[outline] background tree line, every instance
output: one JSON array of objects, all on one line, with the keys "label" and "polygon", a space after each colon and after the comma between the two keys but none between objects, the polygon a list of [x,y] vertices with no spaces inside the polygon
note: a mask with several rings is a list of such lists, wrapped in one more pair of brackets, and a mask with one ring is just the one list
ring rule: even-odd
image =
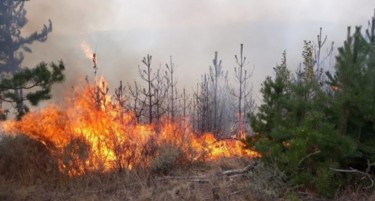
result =
[{"label": "background tree line", "polygon": [[128,100],[124,108],[129,111],[135,114],[137,123],[158,123],[164,119],[178,123],[183,127],[189,121],[193,129],[198,133],[211,132],[218,136],[224,137],[228,134],[239,133],[249,133],[250,131],[247,121],[247,114],[254,110],[255,106],[252,97],[252,84],[250,81],[252,74],[252,69],[247,68],[246,58],[243,54],[243,46],[241,43],[240,50],[240,56],[234,55],[238,66],[233,68],[233,81],[229,76],[228,71],[224,71],[217,52],[215,52],[212,65],[208,67],[208,73],[203,74],[197,84],[192,94],[189,94],[185,88],[181,90],[178,86],[178,80],[175,75],[177,67],[172,58],[165,65],[154,68],[152,62],[152,56],[148,55],[142,59],[142,66],[138,66],[139,70],[139,75],[141,79],[132,83],[128,82],[127,86],[123,86],[121,81],[119,86],[127,93]]}]

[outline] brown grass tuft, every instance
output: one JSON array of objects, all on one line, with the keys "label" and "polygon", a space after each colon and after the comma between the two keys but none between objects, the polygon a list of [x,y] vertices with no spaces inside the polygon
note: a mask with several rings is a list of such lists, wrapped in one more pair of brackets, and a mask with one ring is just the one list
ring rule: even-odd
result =
[{"label": "brown grass tuft", "polygon": [[0,142],[0,176],[8,180],[13,180],[25,182],[31,182],[33,183],[53,179],[59,178],[61,176],[59,172],[56,159],[50,154],[45,145],[41,143],[31,139],[25,136],[9,136],[1,137]]}]

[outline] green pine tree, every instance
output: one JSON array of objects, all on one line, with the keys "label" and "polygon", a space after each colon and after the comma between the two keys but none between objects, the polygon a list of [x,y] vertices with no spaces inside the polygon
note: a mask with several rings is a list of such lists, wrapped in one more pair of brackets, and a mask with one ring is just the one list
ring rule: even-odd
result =
[{"label": "green pine tree", "polygon": [[348,29],[347,38],[343,46],[339,49],[339,53],[336,59],[337,63],[333,74],[327,72],[328,84],[337,87],[332,98],[332,114],[336,114],[333,119],[339,130],[341,135],[350,137],[352,141],[356,142],[358,149],[353,155],[348,155],[344,160],[344,164],[349,167],[355,167],[359,169],[365,170],[369,164],[375,162],[375,84],[375,14],[372,19],[369,27],[364,34],[361,31],[361,27],[356,27],[355,32],[351,33],[350,26]]},{"label": "green pine tree", "polygon": [[[32,52],[29,46],[36,41],[43,42],[47,40],[47,36],[52,30],[52,24],[49,20],[49,24],[44,26],[40,32],[35,32],[27,36],[23,36],[21,33],[22,28],[27,24],[26,11],[24,7],[26,1],[22,0],[2,0],[0,3],[0,71],[2,80],[0,82],[0,100],[8,102],[14,103],[18,119],[29,110],[24,103],[27,99],[32,105],[36,105],[40,101],[50,98],[51,85],[57,82],[61,82],[64,78],[63,73],[64,67],[62,61],[58,64],[51,64],[49,69],[47,64],[43,63],[40,64],[34,69],[23,68],[21,65],[24,58],[24,52]],[[3,110],[1,115],[4,119],[4,114]]]},{"label": "green pine tree", "polygon": [[367,43],[361,34],[360,27],[357,27],[355,32],[352,36],[349,27],[347,40],[345,41],[343,46],[338,49],[339,53],[336,59],[335,71],[334,76],[327,72],[327,76],[329,79],[329,84],[334,85],[338,87],[335,96],[335,109],[338,115],[338,126],[341,134],[344,135],[357,133],[363,125],[362,116],[365,111],[366,106],[370,104],[369,94],[365,93],[371,91],[367,74],[369,70],[366,65],[368,48]]},{"label": "green pine tree", "polygon": [[52,24],[49,20],[49,24],[44,26],[40,32],[35,32],[27,36],[22,36],[21,29],[26,25],[28,21],[26,17],[27,12],[24,7],[26,1],[20,0],[2,0],[0,3],[0,72],[10,72],[12,73],[21,70],[21,64],[24,58],[23,52],[27,52],[31,53],[32,51],[29,46],[34,42],[43,42],[47,40],[47,36],[52,30]]},{"label": "green pine tree", "polygon": [[339,185],[337,174],[329,169],[339,167],[340,161],[346,153],[353,153],[356,147],[351,141],[344,137],[340,137],[334,124],[329,121],[330,117],[327,112],[330,105],[329,100],[330,96],[324,91],[321,85],[319,73],[314,68],[313,48],[312,43],[306,41],[304,47],[302,54],[304,63],[293,78],[286,66],[285,53],[282,64],[275,68],[275,78],[268,77],[262,86],[262,94],[265,102],[260,106],[258,114],[252,118],[252,126],[257,135],[248,140],[250,146],[254,148],[262,154],[262,160],[267,163],[276,165],[279,170],[286,176],[286,180],[292,185],[299,185],[314,189],[327,196],[332,196]]},{"label": "green pine tree", "polygon": [[276,66],[274,69],[275,73],[275,78],[273,79],[269,75],[266,79],[262,84],[261,92],[263,97],[263,103],[258,109],[258,113],[250,117],[253,130],[264,135],[268,135],[271,133],[272,129],[285,123],[285,114],[288,109],[288,100],[290,92],[291,76],[290,72],[287,67],[286,53],[284,50],[282,57],[281,64]]},{"label": "green pine tree", "polygon": [[[43,62],[34,68],[30,69],[26,68],[16,72],[13,74],[5,74],[1,77],[0,84],[0,92],[3,94],[1,98],[4,102],[15,103],[17,106],[21,101],[24,106],[24,111],[17,111],[17,119],[21,118],[29,109],[25,102],[28,101],[32,105],[36,105],[43,100],[47,100],[51,98],[51,88],[54,83],[58,83],[64,81],[64,65],[61,61],[59,64],[52,63],[49,65]],[[18,91],[16,90],[24,92],[21,96],[14,91]]]}]

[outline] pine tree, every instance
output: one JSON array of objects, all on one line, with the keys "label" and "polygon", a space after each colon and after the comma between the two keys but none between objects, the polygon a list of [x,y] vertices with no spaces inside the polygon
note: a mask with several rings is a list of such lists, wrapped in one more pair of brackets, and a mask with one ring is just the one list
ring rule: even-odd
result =
[{"label": "pine tree", "polygon": [[[262,160],[268,163],[272,163],[285,174],[287,180],[293,185],[301,185],[315,188],[321,193],[327,196],[332,196],[338,186],[335,177],[335,173],[329,170],[330,167],[334,168],[338,166],[345,153],[351,153],[355,150],[355,146],[348,141],[345,137],[340,137],[333,124],[327,120],[327,100],[329,96],[322,89],[317,74],[313,66],[313,49],[310,42],[306,42],[302,54],[304,63],[293,78],[286,66],[286,59],[285,52],[283,55],[282,64],[274,68],[276,75],[274,79],[268,77],[264,83],[261,91],[265,102],[260,106],[258,114],[252,118],[252,124],[254,131],[259,134],[248,140],[250,146],[258,151],[263,155]],[[338,142],[341,146],[336,146]]]},{"label": "pine tree", "polygon": [[355,155],[348,155],[345,159],[346,166],[352,166],[364,169],[368,167],[368,163],[375,162],[375,148],[374,150],[375,140],[374,136],[375,130],[375,53],[375,14],[369,24],[369,28],[362,35],[361,27],[356,27],[354,33],[350,33],[352,28],[348,27],[347,38],[343,46],[339,49],[339,53],[336,58],[337,63],[333,74],[327,73],[329,79],[328,84],[336,87],[332,97],[332,114],[336,114],[333,118],[341,135],[349,137],[358,144],[358,149]]},{"label": "pine tree", "polygon": [[[47,38],[48,33],[52,31],[52,24],[50,20],[48,26],[44,25],[44,26],[40,33],[36,32],[26,37],[21,35],[21,29],[27,24],[26,11],[24,8],[25,1],[21,0],[20,1],[12,0],[5,0],[0,2],[0,73],[14,73],[18,71],[22,70],[21,65],[24,58],[23,52],[31,52],[29,45],[36,41],[44,42]],[[14,91],[14,95],[17,97],[16,106],[18,114],[23,114],[25,110],[24,105],[22,100],[24,99],[23,95],[22,88],[15,88]]]},{"label": "pine tree", "polygon": [[256,115],[251,115],[251,125],[254,131],[263,135],[270,135],[273,128],[278,125],[282,125],[283,115],[285,115],[288,105],[287,105],[290,92],[291,76],[290,72],[287,67],[286,52],[283,52],[281,63],[274,68],[275,74],[275,78],[268,76],[262,85],[261,91],[263,98],[264,103],[260,106]]},{"label": "pine tree", "polygon": [[[362,121],[361,117],[365,109],[364,104],[369,105],[366,101],[370,88],[366,74],[368,70],[366,66],[367,54],[367,45],[365,40],[361,34],[360,27],[357,27],[355,32],[352,36],[349,26],[347,39],[344,43],[343,47],[339,47],[339,54],[336,59],[337,63],[335,67],[335,74],[326,73],[329,79],[329,84],[338,88],[335,94],[335,105],[337,109],[338,119],[338,126],[341,134],[345,135],[349,133],[357,132],[362,126]],[[349,125],[355,126],[353,128]]]},{"label": "pine tree", "polygon": [[176,65],[173,63],[172,56],[170,56],[170,63],[165,65],[166,67],[165,75],[164,76],[166,80],[168,87],[168,95],[167,93],[168,98],[167,103],[168,101],[168,106],[169,118],[172,120],[170,121],[175,121],[175,118],[178,111],[177,104],[179,98],[178,95],[176,85],[177,87],[177,82],[175,77]]},{"label": "pine tree", "polygon": [[[17,110],[17,119],[21,118],[29,109],[25,102],[26,101],[30,102],[34,106],[38,104],[41,100],[47,100],[51,98],[51,88],[54,83],[58,83],[64,81],[64,65],[61,61],[59,64],[52,63],[49,65],[43,62],[36,67],[31,69],[26,68],[16,72],[12,74],[5,74],[1,77],[0,84],[0,92],[4,95],[0,98],[5,102],[14,103],[17,105],[22,104],[24,109],[21,111]],[[18,91],[22,92],[22,95],[15,93]]]},{"label": "pine tree", "polygon": [[253,72],[247,70],[246,67],[247,63],[246,58],[243,53],[243,43],[240,46],[240,54],[234,56],[236,61],[237,66],[234,69],[234,73],[235,85],[237,86],[230,89],[230,93],[236,101],[236,107],[235,111],[236,115],[235,115],[237,127],[237,131],[239,135],[246,133],[245,125],[248,120],[247,118],[248,114],[253,112],[255,105],[252,95],[252,85],[250,82]]},{"label": "pine tree", "polygon": [[29,46],[34,42],[38,41],[43,42],[47,40],[47,36],[52,30],[52,24],[50,20],[48,26],[44,25],[43,29],[39,32],[35,32],[28,36],[22,36],[21,29],[26,25],[28,21],[26,17],[26,11],[24,7],[25,1],[21,0],[2,0],[0,3],[0,72],[9,72],[13,73],[21,69],[21,64],[24,58],[23,51],[31,53],[32,51]]},{"label": "pine tree", "polygon": [[208,72],[209,80],[209,94],[211,101],[209,109],[211,112],[211,122],[212,128],[210,132],[213,132],[215,136],[219,136],[223,134],[225,122],[224,116],[225,110],[225,89],[223,86],[227,81],[228,77],[227,72],[223,71],[222,62],[218,57],[218,52],[215,52],[212,62],[213,65],[209,67],[209,74]]},{"label": "pine tree", "polygon": [[[148,119],[148,123],[152,124],[153,123],[157,123],[166,112],[166,107],[162,104],[167,97],[168,88],[168,84],[166,84],[165,76],[161,72],[161,68],[156,69],[156,72],[152,67],[152,56],[148,54],[145,58],[144,56],[142,62],[145,65],[142,69],[139,65],[138,67],[140,78],[146,83],[146,87],[143,88],[140,92],[141,96],[145,99],[142,103],[143,107],[147,108],[147,112],[143,112],[144,116]],[[136,98],[142,100],[143,98]],[[134,93],[137,94],[138,92]]]},{"label": "pine tree", "polygon": [[[338,49],[338,54],[336,58],[335,71],[326,73],[326,79],[321,76],[322,71],[319,60],[319,50],[317,51],[311,42],[305,41],[302,53],[303,62],[293,78],[289,79],[279,79],[286,76],[280,76],[281,65],[275,68],[276,78],[267,77],[262,86],[261,92],[265,102],[260,106],[258,114],[252,117],[252,127],[257,134],[247,140],[249,147],[254,148],[262,154],[262,161],[275,166],[290,184],[311,188],[325,196],[332,197],[339,187],[344,187],[348,183],[352,183],[356,175],[351,173],[360,173],[368,175],[372,172],[375,161],[375,75],[375,14],[364,35],[358,26],[353,34],[348,27],[347,38],[343,46]],[[321,48],[321,36],[319,35],[317,48]],[[326,83],[322,82],[327,79]]]}]

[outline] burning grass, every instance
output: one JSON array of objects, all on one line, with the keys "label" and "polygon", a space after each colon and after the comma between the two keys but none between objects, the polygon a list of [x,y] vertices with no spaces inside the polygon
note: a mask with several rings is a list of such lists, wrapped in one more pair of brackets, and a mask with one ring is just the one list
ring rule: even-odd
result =
[{"label": "burning grass", "polygon": [[[164,144],[157,150],[158,156],[151,160],[152,168],[141,168],[126,169],[120,172],[116,169],[103,172],[87,172],[83,175],[73,177],[60,172],[57,161],[49,152],[44,144],[28,137],[19,135],[14,137],[5,137],[0,143],[0,161],[5,163],[0,163],[0,200],[212,200],[216,199],[227,200],[258,200],[255,193],[248,188],[248,179],[245,175],[237,177],[228,177],[222,174],[224,170],[241,168],[250,163],[253,159],[236,157],[219,159],[204,163],[199,161],[191,163],[184,162],[182,151],[170,144]],[[73,143],[82,143],[78,141]]]},{"label": "burning grass", "polygon": [[[223,175],[217,176],[223,170],[221,165],[212,165],[224,158],[236,157],[236,163],[227,163],[233,168],[243,160],[251,160],[259,155],[255,152],[244,149],[241,141],[237,139],[229,139],[219,140],[209,133],[198,136],[190,130],[189,126],[182,127],[166,119],[154,125],[136,123],[134,116],[131,112],[125,110],[101,92],[106,87],[103,81],[99,81],[92,85],[87,84],[81,88],[75,90],[71,97],[67,97],[62,105],[50,105],[38,111],[34,111],[27,114],[19,121],[5,121],[1,123],[1,132],[7,135],[0,140],[0,200],[121,200],[211,200],[215,199],[236,200],[254,200],[251,194],[246,191],[246,179],[230,180]],[[204,180],[200,181],[191,178],[202,174],[206,175]]]},{"label": "burning grass", "polygon": [[189,163],[197,161],[211,161],[219,158],[236,156],[252,158],[260,156],[255,152],[244,149],[241,141],[233,139],[219,140],[209,133],[204,134],[199,137],[189,129],[189,126],[181,127],[168,120],[151,125],[135,123],[134,115],[112,101],[110,97],[101,92],[107,89],[105,81],[101,80],[91,85],[87,84],[83,87],[75,90],[72,97],[67,97],[64,104],[59,106],[51,104],[42,110],[28,113],[19,121],[6,121],[2,123],[2,131],[8,134],[22,134],[42,144],[57,161],[58,168],[64,175],[76,176],[91,172],[107,172],[115,170],[131,170],[135,168],[148,168],[152,166],[157,167],[155,160],[163,152],[162,145],[169,145],[176,148],[180,155],[176,159],[180,163]]}]

